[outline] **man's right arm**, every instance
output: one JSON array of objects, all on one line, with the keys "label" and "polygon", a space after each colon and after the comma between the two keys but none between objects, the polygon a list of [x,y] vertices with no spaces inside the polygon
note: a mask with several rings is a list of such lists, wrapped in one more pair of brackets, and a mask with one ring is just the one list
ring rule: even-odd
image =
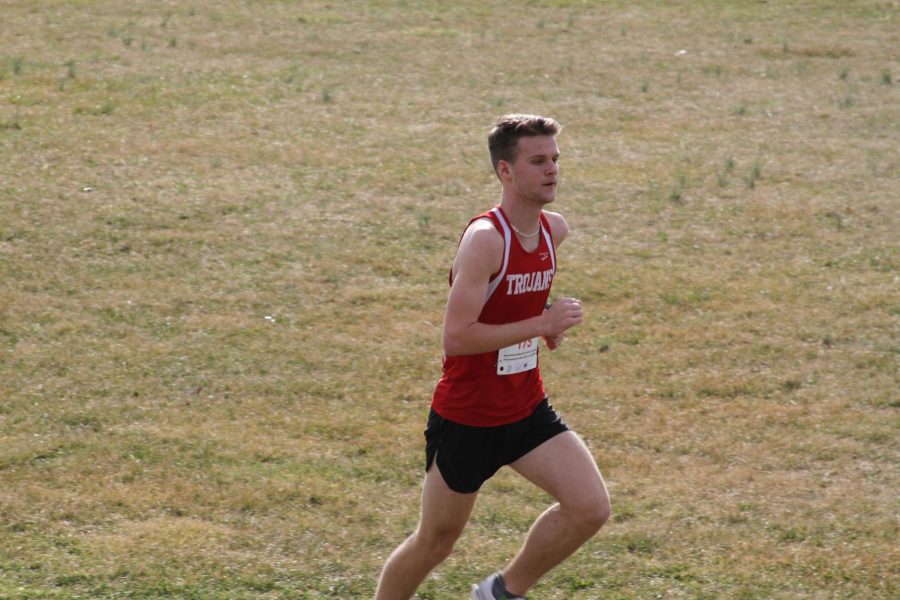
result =
[{"label": "man's right arm", "polygon": [[459,247],[454,265],[454,275],[444,321],[443,345],[446,356],[475,354],[492,351],[539,336],[554,336],[581,322],[582,310],[580,302],[570,298],[559,298],[541,315],[520,321],[498,325],[491,325],[477,322],[484,305],[491,275],[500,269],[504,248],[503,239],[490,223],[476,221],[465,233]]}]

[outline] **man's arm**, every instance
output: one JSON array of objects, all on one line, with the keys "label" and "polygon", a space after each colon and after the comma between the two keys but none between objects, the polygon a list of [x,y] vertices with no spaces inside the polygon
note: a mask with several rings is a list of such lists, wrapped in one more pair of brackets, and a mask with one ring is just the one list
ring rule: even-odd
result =
[{"label": "man's arm", "polygon": [[561,214],[544,210],[544,214],[548,221],[554,244],[554,249],[558,248],[566,238],[570,230],[567,222]]},{"label": "man's arm", "polygon": [[444,321],[443,347],[447,356],[475,354],[492,351],[538,336],[553,337],[582,321],[581,303],[571,298],[560,298],[541,315],[513,323],[494,325],[479,323],[478,318],[483,308],[491,274],[499,269],[503,254],[503,239],[490,223],[485,221],[476,221],[465,233],[458,249],[454,267],[454,275]]},{"label": "man's arm", "polygon": [[[554,244],[554,250],[558,248],[566,238],[569,232],[569,227],[567,222],[561,214],[548,211],[543,211],[548,221]],[[554,335],[545,335],[544,340],[549,350],[556,350],[562,343],[566,333],[564,331]]]}]

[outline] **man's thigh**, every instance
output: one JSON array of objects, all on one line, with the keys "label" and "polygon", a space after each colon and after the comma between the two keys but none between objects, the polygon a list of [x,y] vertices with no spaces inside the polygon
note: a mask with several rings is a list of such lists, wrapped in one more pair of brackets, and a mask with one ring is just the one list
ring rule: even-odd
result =
[{"label": "man's thigh", "polygon": [[593,457],[581,439],[571,430],[553,437],[510,465],[516,471],[554,497],[561,505],[586,506],[609,502],[607,489]]},{"label": "man's thigh", "polygon": [[422,508],[419,529],[420,534],[456,538],[462,533],[474,506],[478,493],[459,493],[449,488],[436,465],[432,464],[426,473],[422,496]]}]

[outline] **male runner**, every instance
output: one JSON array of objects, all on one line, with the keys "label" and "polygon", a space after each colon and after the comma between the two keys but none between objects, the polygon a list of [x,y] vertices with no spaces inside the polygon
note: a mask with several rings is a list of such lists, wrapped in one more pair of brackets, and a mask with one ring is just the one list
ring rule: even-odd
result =
[{"label": "male runner", "polygon": [[503,188],[499,206],[473,219],[462,236],[450,273],[451,287],[443,325],[444,373],[436,387],[426,430],[426,470],[420,521],[415,532],[394,551],[383,568],[375,600],[405,600],[411,597],[427,574],[449,556],[472,511],[480,486],[505,464],[553,496],[557,501],[534,522],[518,554],[501,570],[472,587],[472,600],[520,599],[544,575],[596,533],[610,516],[610,504],[604,481],[589,450],[547,401],[538,367],[538,345],[541,337],[551,351],[559,347],[568,329],[582,322],[582,304],[574,298],[559,298],[548,305],[550,289],[556,270],[556,250],[570,230],[561,214],[542,210],[555,199],[559,174],[557,136],[562,128],[555,120],[533,115],[513,114],[499,118],[488,138],[492,163]]}]

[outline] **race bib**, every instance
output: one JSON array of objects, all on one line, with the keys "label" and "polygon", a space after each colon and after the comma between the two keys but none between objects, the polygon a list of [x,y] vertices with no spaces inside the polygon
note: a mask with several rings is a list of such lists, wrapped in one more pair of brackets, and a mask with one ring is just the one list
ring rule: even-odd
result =
[{"label": "race bib", "polygon": [[538,354],[539,338],[536,337],[517,344],[502,348],[498,351],[497,370],[497,375],[509,375],[533,369],[537,367],[537,358]]}]

